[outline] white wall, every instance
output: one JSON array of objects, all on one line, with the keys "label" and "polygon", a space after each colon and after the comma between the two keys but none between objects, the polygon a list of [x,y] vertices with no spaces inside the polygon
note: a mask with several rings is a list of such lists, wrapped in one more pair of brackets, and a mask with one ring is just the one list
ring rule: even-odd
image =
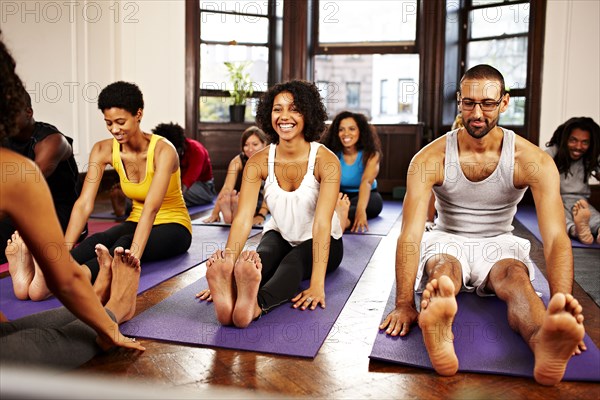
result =
[{"label": "white wall", "polygon": [[137,83],[144,94],[145,106],[142,129],[148,133],[157,123],[173,121],[184,125],[185,55],[185,0],[143,0],[18,1],[0,0],[0,26],[4,40],[17,62],[17,70],[32,97],[35,119],[56,125],[61,131],[74,139],[76,158],[81,170],[85,170],[89,153],[94,143],[108,136],[101,113],[97,108],[97,96],[102,87],[119,79]]},{"label": "white wall", "polygon": [[540,132],[540,146],[545,149],[545,144],[551,137],[556,127],[571,117],[586,116],[592,118],[600,124],[600,24],[600,0],[548,0],[547,7],[542,88]]}]

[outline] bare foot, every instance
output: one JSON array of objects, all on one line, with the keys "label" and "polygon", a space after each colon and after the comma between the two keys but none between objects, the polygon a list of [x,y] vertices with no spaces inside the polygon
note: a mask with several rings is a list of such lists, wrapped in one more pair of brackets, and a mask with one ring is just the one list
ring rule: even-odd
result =
[{"label": "bare foot", "polygon": [[234,268],[233,263],[225,258],[225,251],[218,250],[210,257],[207,263],[207,269],[206,276],[211,296],[215,307],[215,311],[218,321],[223,325],[232,325],[233,321],[233,311],[235,300],[235,293],[233,275]]},{"label": "bare foot", "polygon": [[9,266],[9,272],[11,276],[15,295],[20,300],[27,300],[29,297],[29,287],[34,277],[34,270],[33,259],[25,243],[17,231],[15,231],[7,242],[7,246],[5,252]]},{"label": "bare foot", "polygon": [[256,318],[260,315],[261,311],[257,301],[257,295],[261,279],[262,264],[258,255],[255,251],[243,251],[235,264],[234,273],[237,290],[237,299],[233,313],[233,321],[236,327],[241,328],[245,328]]},{"label": "bare foot", "polygon": [[583,244],[592,244],[594,239],[590,229],[589,222],[591,214],[587,200],[581,199],[575,203],[572,209],[574,222],[575,223],[576,231],[577,236]]},{"label": "bare foot", "polygon": [[426,285],[422,295],[421,310],[419,317],[419,325],[422,331],[425,344],[432,364],[437,373],[444,376],[452,376],[458,371],[458,360],[456,356],[453,343],[454,337],[452,330],[453,319],[457,312],[457,305],[455,297],[455,288],[453,283],[449,277],[445,276],[441,276],[438,280],[434,279]]},{"label": "bare foot", "polygon": [[111,267],[113,262],[113,258],[110,254],[108,249],[103,244],[98,244],[94,247],[99,265],[99,272],[93,286],[95,292],[103,305],[110,299],[110,290],[112,278],[112,272]]},{"label": "bare foot", "polygon": [[34,277],[29,288],[29,296],[32,301],[41,301],[51,296],[53,294],[47,286],[44,275],[38,263],[34,259],[34,270],[35,272]]},{"label": "bare foot", "polygon": [[106,308],[113,312],[117,323],[121,323],[127,321],[133,317],[135,313],[137,293],[138,289],[141,270],[139,259],[132,255],[129,251],[125,251],[122,247],[117,247],[114,252],[114,256],[111,267],[112,278],[111,283],[110,298],[106,304]]},{"label": "bare foot", "polygon": [[237,213],[239,200],[239,193],[235,190],[234,189],[231,193],[231,209],[232,216],[231,218],[233,222],[233,219]]},{"label": "bare foot", "polygon": [[551,299],[542,324],[538,332],[531,338],[530,343],[535,356],[534,378],[539,383],[545,385],[554,385],[560,382],[564,374],[568,361],[577,349],[579,344],[583,339],[585,332],[583,321],[582,308],[574,297],[569,294],[557,293]]},{"label": "bare foot", "polygon": [[232,212],[231,199],[231,194],[233,193],[227,190],[223,190],[219,195],[217,199],[217,202],[221,211],[223,215],[224,222],[230,224],[232,221],[233,216]]},{"label": "bare foot", "polygon": [[348,215],[350,206],[350,202],[349,197],[345,194],[339,192],[338,199],[335,210],[338,216],[342,230],[343,231],[350,227],[350,222],[348,219]]}]

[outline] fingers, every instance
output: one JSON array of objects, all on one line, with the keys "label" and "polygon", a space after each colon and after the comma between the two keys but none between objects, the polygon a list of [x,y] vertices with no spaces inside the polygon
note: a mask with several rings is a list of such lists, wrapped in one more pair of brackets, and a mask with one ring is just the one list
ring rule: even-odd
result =
[{"label": "fingers", "polygon": [[401,320],[395,316],[390,314],[386,318],[380,325],[379,328],[380,330],[386,329],[386,334],[393,336],[404,336],[409,333],[410,329],[410,323],[405,321]]},{"label": "fingers", "polygon": [[135,338],[132,338],[124,337],[124,340],[119,342],[118,345],[120,347],[136,350],[145,351],[145,347],[142,346],[141,343],[137,342]]},{"label": "fingers", "polygon": [[295,308],[300,308],[301,310],[305,310],[308,308],[314,311],[318,305],[321,305],[321,309],[326,307],[325,298],[323,297],[312,297],[306,294],[301,293],[294,297],[291,301],[295,303],[293,306]]},{"label": "fingers", "polygon": [[212,301],[212,298],[211,294],[210,289],[205,289],[195,295],[195,297],[201,301],[205,301],[209,302]]}]

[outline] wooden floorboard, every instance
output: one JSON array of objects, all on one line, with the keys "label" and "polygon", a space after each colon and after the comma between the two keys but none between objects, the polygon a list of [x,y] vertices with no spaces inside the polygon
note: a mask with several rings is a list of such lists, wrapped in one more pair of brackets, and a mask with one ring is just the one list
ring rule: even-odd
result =
[{"label": "wooden floorboard", "polygon": [[[393,264],[396,240],[399,230],[399,223],[380,244],[364,274],[315,359],[307,359],[224,349],[206,348],[139,339],[148,350],[139,354],[120,350],[98,356],[77,370],[68,374],[75,376],[82,374],[100,374],[132,380],[150,381],[154,384],[194,391],[200,398],[204,390],[217,387],[226,387],[265,392],[283,397],[295,396],[317,398],[372,398],[381,399],[404,398],[444,398],[579,399],[600,399],[600,385],[589,383],[563,382],[555,387],[544,387],[529,379],[485,374],[459,373],[452,377],[439,377],[433,371],[368,360],[369,355],[394,277]],[[203,274],[204,266],[200,265],[138,296],[136,315],[196,280]],[[600,344],[600,309],[576,283],[574,293],[584,307],[587,331],[596,344]],[[541,246],[534,246],[532,257],[541,270],[546,271]],[[535,242],[535,238],[516,221],[516,234]]]}]

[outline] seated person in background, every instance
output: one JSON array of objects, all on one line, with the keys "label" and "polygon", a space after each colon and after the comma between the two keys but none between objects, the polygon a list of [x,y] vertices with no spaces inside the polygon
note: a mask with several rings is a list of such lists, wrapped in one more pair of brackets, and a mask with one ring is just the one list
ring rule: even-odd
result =
[{"label": "seated person in background", "polygon": [[[216,205],[208,218],[204,219],[204,223],[220,222],[220,211],[223,215],[224,222],[230,224],[233,220],[237,212],[239,197],[244,167],[252,155],[261,150],[267,145],[267,138],[264,132],[256,126],[248,127],[242,134],[241,139],[241,152],[232,159],[229,164],[224,184],[218,196],[217,204]],[[259,225],[263,224],[269,211],[263,199],[263,192],[264,182],[262,183],[253,220],[253,225]]]},{"label": "seated person in background", "polygon": [[[20,111],[16,121],[17,134],[6,139],[6,147],[34,161],[40,169],[48,184],[53,200],[56,213],[63,232],[66,230],[73,206],[79,195],[78,180],[79,174],[72,147],[73,140],[60,132],[55,126],[34,120],[30,94],[23,90],[25,105]],[[3,249],[0,253],[0,263],[6,263],[4,252],[7,243],[16,228],[9,218],[1,218],[0,223],[0,245]],[[87,227],[84,225],[83,232],[87,235]]]},{"label": "seated person in background", "polygon": [[[4,147],[0,147],[0,163],[4,172],[9,165],[16,166],[19,173],[5,174],[0,182],[0,216],[9,216],[21,233],[47,278],[48,285],[65,306],[12,321],[8,321],[0,312],[0,369],[4,369],[8,364],[26,366],[43,365],[47,367],[74,368],[86,362],[101,351],[116,346],[144,350],[139,343],[122,335],[117,324],[131,318],[135,312],[137,290],[139,279],[139,260],[127,253],[118,251],[121,256],[109,261],[110,265],[102,270],[102,277],[93,288],[81,268],[71,257],[66,248],[65,240],[56,214],[53,210],[52,197],[39,168],[30,160]],[[0,140],[19,134],[14,120],[26,105],[22,83],[14,71],[15,63],[0,38]],[[59,250],[51,255],[47,250],[50,245]],[[106,299],[101,302],[98,295]]]},{"label": "seated person in background", "polygon": [[[110,84],[101,91],[98,100],[98,107],[103,114],[106,126],[112,138],[97,142],[91,151],[88,171],[81,194],[75,203],[65,238],[72,256],[77,263],[84,265],[83,272],[91,282],[95,281],[106,259],[119,247],[130,250],[131,254],[143,262],[167,259],[186,252],[191,244],[191,220],[182,196],[179,162],[176,150],[172,144],[158,135],[143,132],[140,126],[144,105],[143,96],[137,85],[121,81]],[[104,171],[110,165],[118,172],[124,193],[133,200],[133,209],[126,221],[89,237],[73,248],[76,238],[91,214]],[[43,274],[37,267],[32,271],[31,255],[26,252],[26,246],[20,242],[19,236],[15,234],[14,242],[23,252],[16,266],[9,263],[15,295],[21,299],[41,300],[51,293],[46,286]]]},{"label": "seated person in background", "polygon": [[200,142],[186,137],[183,129],[180,125],[172,123],[169,124],[163,123],[156,126],[152,131],[155,134],[163,137],[170,141],[175,147],[179,156],[181,172],[182,190],[185,202],[187,207],[212,203],[216,194],[213,178],[212,167],[208,151]]},{"label": "seated person in background", "polygon": [[560,190],[565,212],[566,223],[569,236],[585,244],[591,244],[595,239],[600,245],[600,213],[589,202],[590,192],[589,177],[600,179],[600,127],[593,119],[586,117],[576,117],[568,120],[557,128],[547,146],[546,152],[552,156],[560,173]]},{"label": "seated person in background", "polygon": [[380,140],[375,130],[368,122],[363,114],[344,111],[336,116],[321,142],[336,154],[340,160],[342,170],[341,185],[340,191],[350,199],[350,208],[345,229],[351,228],[351,232],[363,232],[368,231],[368,220],[379,215],[383,207],[383,199],[377,191],[377,183],[376,178],[379,171],[381,156],[382,156]]}]

